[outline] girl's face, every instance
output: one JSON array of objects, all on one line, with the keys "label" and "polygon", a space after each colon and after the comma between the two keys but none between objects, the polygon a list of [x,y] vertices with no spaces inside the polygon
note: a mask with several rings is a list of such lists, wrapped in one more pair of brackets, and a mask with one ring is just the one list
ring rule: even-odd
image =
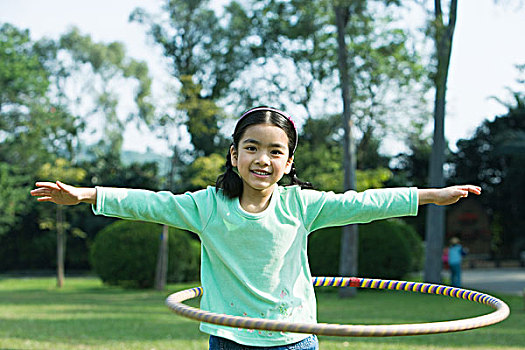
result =
[{"label": "girl's face", "polygon": [[244,184],[244,189],[243,193],[252,190],[263,192],[271,193],[275,184],[286,174],[290,172],[293,161],[293,157],[289,157],[288,138],[284,130],[274,125],[268,124],[256,124],[247,128],[239,142],[237,150],[232,146],[230,150],[231,153],[232,165],[237,168]]}]

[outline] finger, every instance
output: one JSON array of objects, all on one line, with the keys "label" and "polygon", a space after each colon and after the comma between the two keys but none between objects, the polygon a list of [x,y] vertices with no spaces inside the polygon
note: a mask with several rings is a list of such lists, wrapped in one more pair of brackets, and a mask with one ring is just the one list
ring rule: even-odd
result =
[{"label": "finger", "polygon": [[30,194],[33,196],[45,196],[50,194],[50,190],[47,188],[40,188],[38,189],[34,189],[30,191]]},{"label": "finger", "polygon": [[53,200],[53,198],[51,197],[40,197],[36,199],[39,202],[48,202]]},{"label": "finger", "polygon": [[73,187],[62,182],[58,181],[56,181],[56,184],[60,190],[65,192],[67,193],[71,193],[71,191],[73,188]]},{"label": "finger", "polygon": [[481,194],[481,187],[472,185],[467,185],[463,187],[465,188],[464,189],[471,193],[477,194],[477,195]]},{"label": "finger", "polygon": [[37,182],[35,183],[36,187],[50,188],[59,190],[60,189],[55,183],[51,182]]}]

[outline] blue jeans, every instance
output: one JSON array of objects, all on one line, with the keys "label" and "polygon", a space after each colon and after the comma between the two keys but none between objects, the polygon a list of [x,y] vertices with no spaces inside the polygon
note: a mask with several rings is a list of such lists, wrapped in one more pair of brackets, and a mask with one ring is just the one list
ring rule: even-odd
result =
[{"label": "blue jeans", "polygon": [[209,350],[318,350],[319,348],[318,340],[316,336],[312,335],[301,341],[296,343],[285,345],[270,347],[266,347],[248,346],[239,344],[230,340],[224,338],[211,335],[209,341]]},{"label": "blue jeans", "polygon": [[461,264],[450,264],[449,269],[450,267],[451,277],[451,285],[454,287],[461,287]]}]

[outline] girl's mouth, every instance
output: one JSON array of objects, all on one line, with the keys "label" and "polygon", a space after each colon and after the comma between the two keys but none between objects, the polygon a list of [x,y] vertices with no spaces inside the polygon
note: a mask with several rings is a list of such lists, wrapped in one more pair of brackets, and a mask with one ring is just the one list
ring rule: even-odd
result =
[{"label": "girl's mouth", "polygon": [[252,172],[255,176],[260,177],[266,177],[270,175],[270,173],[266,171],[258,170],[251,170],[251,174]]}]

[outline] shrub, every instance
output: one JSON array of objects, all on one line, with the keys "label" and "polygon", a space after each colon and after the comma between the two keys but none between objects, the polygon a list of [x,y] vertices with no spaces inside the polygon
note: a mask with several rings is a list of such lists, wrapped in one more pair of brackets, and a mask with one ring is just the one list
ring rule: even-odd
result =
[{"label": "shrub", "polygon": [[360,276],[374,278],[401,279],[404,275],[410,271],[411,263],[409,240],[405,235],[406,232],[401,225],[392,220],[388,221],[380,221],[370,224],[362,225],[360,231],[359,243],[358,270]]},{"label": "shrub", "polygon": [[[159,238],[162,231],[162,226],[157,224],[141,222],[119,220],[100,231],[97,235],[91,248],[91,262],[94,269],[104,283],[111,285],[117,285],[129,288],[148,288],[153,287],[159,243]],[[168,245],[168,282],[179,282],[198,278],[198,271],[200,258],[194,244],[188,233],[170,227]]]},{"label": "shrub", "polygon": [[342,228],[340,227],[331,227],[315,231],[309,235],[308,252],[311,271],[313,276],[339,276],[340,244]]},{"label": "shrub", "polygon": [[415,272],[419,271],[423,268],[424,258],[424,247],[423,242],[421,238],[414,227],[408,224],[404,221],[400,219],[392,219],[388,221],[395,225],[397,225],[402,234],[403,239],[405,239],[408,245],[409,249],[410,264],[408,272]]},{"label": "shrub", "polygon": [[[412,227],[398,219],[376,221],[372,223],[360,225],[359,230],[358,275],[363,277],[393,279],[400,279],[409,272],[420,267],[423,255],[421,240]],[[313,275],[322,276],[338,276],[340,251],[341,227],[334,227],[320,230],[311,234],[309,242],[309,251],[310,265]]]}]

